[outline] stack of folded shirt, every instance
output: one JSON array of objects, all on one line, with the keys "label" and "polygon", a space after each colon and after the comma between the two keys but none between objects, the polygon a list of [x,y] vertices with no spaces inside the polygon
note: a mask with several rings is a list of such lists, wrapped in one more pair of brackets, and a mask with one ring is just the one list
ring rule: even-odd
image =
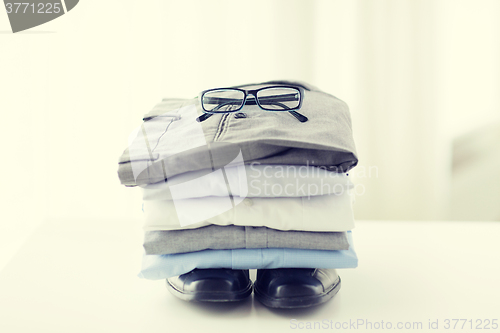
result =
[{"label": "stack of folded shirt", "polygon": [[187,273],[196,268],[260,269],[285,268],[352,268],[357,266],[357,258],[353,248],[351,230],[354,224],[349,190],[353,187],[346,172],[357,163],[349,114],[345,103],[307,84],[287,81],[276,81],[246,86],[253,89],[270,84],[297,84],[305,89],[304,100],[301,110],[310,120],[302,124],[278,112],[254,111],[236,117],[231,114],[215,115],[203,123],[195,122],[201,113],[198,100],[165,99],[143,118],[144,122],[130,137],[129,146],[121,156],[118,171],[121,182],[127,186],[141,186],[143,190],[143,209],[145,217],[144,257],[140,276],[147,279],[163,279]]},{"label": "stack of folded shirt", "polygon": [[195,268],[255,269],[260,268],[348,268],[357,266],[357,259],[352,247],[352,239],[349,231],[354,227],[349,189],[352,185],[346,175],[328,171],[315,167],[300,167],[302,175],[298,174],[299,166],[254,165],[224,167],[229,186],[217,172],[183,182],[184,175],[173,177],[171,181],[149,185],[144,188],[145,237],[144,246],[146,252],[140,276],[150,279],[162,279],[186,273]]}]

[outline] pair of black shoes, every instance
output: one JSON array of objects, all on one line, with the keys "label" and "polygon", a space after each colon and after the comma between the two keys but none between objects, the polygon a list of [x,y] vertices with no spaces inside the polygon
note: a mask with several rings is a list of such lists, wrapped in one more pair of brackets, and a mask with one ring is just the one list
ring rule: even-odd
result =
[{"label": "pair of black shoes", "polygon": [[197,269],[185,274],[167,279],[167,289],[176,296],[187,301],[210,302],[223,302],[240,301],[249,297],[254,289],[256,299],[266,306],[274,308],[296,308],[307,307],[324,303],[331,299],[339,291],[341,283],[340,278],[334,269],[313,269],[291,268],[283,268],[279,269],[257,269],[257,277],[253,285],[249,275],[249,270],[211,269]]}]

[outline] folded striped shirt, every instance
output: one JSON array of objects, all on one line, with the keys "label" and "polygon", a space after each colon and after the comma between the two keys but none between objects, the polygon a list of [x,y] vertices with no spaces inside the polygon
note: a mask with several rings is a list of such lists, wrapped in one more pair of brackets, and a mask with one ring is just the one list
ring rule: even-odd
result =
[{"label": "folded striped shirt", "polygon": [[204,227],[193,229],[176,230],[146,231],[144,238],[144,248],[147,254],[168,254],[192,252],[210,249],[216,250],[223,249],[282,248],[292,248],[322,250],[347,250],[349,247],[346,232],[316,232],[294,231],[282,231],[264,227],[238,226],[233,225],[225,226],[210,225]]}]

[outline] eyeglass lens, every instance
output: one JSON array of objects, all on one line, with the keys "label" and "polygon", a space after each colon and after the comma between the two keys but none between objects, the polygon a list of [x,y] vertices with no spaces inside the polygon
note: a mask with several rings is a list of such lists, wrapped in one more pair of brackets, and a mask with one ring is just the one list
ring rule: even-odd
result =
[{"label": "eyeglass lens", "polygon": [[243,91],[236,90],[230,89],[220,89],[207,92],[203,95],[202,99],[204,110],[211,112],[229,112],[237,110],[243,106],[244,99],[245,95]]},{"label": "eyeglass lens", "polygon": [[257,93],[257,97],[258,101],[262,108],[273,111],[283,111],[296,108],[299,106],[300,98],[300,93],[297,89],[289,88],[283,87],[285,88],[270,88],[259,90]]}]

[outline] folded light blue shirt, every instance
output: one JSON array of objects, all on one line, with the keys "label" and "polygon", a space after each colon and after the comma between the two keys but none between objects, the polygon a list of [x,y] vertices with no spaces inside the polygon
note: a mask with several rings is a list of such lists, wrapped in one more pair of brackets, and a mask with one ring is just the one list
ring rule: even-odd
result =
[{"label": "folded light blue shirt", "polygon": [[351,231],[347,231],[347,236],[349,244],[349,250],[311,250],[283,248],[244,249],[222,250],[205,250],[188,253],[161,255],[143,255],[142,268],[139,277],[152,280],[157,280],[185,274],[196,268],[203,269],[217,268],[236,269],[264,269],[287,268],[329,268],[336,269],[357,267],[358,261],[353,245]]}]

